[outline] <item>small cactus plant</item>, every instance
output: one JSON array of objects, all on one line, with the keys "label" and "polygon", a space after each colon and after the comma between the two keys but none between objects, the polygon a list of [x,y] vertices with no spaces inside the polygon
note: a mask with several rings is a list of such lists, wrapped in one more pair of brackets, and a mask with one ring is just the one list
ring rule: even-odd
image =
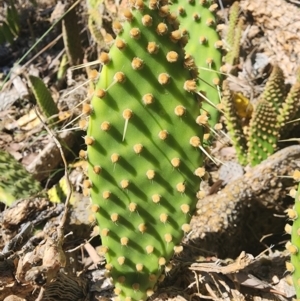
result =
[{"label": "small cactus plant", "polygon": [[247,156],[244,154],[247,154],[247,140],[244,134],[241,119],[234,105],[234,97],[233,93],[229,90],[228,82],[225,80],[223,83],[222,102],[224,109],[224,114],[226,118],[227,129],[231,136],[232,143],[235,148],[238,160],[241,165],[247,165]]},{"label": "small cactus plant", "polygon": [[298,112],[298,102],[300,96],[299,81],[296,82],[292,87],[289,94],[286,97],[286,90],[284,80],[283,72],[278,66],[274,66],[271,74],[268,80],[264,91],[256,105],[250,121],[248,137],[244,134],[240,116],[235,108],[234,95],[229,89],[228,84],[225,80],[223,86],[223,96],[222,100],[224,107],[224,111],[228,130],[231,136],[233,144],[236,149],[239,162],[243,165],[249,164],[255,166],[275,152],[280,134],[283,136],[288,129],[288,124]]},{"label": "small cactus plant", "polygon": [[14,39],[14,38],[18,36],[20,31],[20,20],[19,13],[15,5],[14,1],[10,0],[12,1],[8,1],[9,3],[6,9],[6,16],[4,21],[3,19],[0,25],[0,44],[3,44],[7,42],[11,44],[13,43]]},{"label": "small cactus plant", "polygon": [[228,50],[228,51],[225,57],[224,56],[224,60],[231,68],[238,61],[239,57],[241,36],[243,24],[243,19],[239,18],[239,2],[234,2],[231,7],[230,9],[229,16],[229,22],[225,41],[226,45],[225,45]]},{"label": "small cactus plant", "polygon": [[86,2],[88,10],[88,27],[94,41],[98,44],[102,46],[104,43],[104,39],[102,31],[101,33],[101,28],[103,28],[102,12],[103,1],[99,0],[87,0]]},{"label": "small cactus plant", "polygon": [[[297,73],[296,81],[294,85],[292,86],[280,110],[278,118],[278,121],[280,125],[280,136],[283,138],[287,137],[287,136],[293,127],[294,127],[295,123],[294,120],[299,119],[300,107],[300,68]],[[290,122],[293,121],[292,123]]]},{"label": "small cactus plant", "polygon": [[[182,250],[180,243],[183,235],[189,231],[189,223],[196,204],[200,180],[205,171],[202,166],[203,156],[203,128],[199,119],[200,106],[193,93],[198,91],[197,83],[191,76],[189,70],[185,68],[186,58],[181,45],[186,36],[176,35],[181,30],[175,15],[171,13],[166,1],[151,0],[147,1],[136,0],[131,2],[131,9],[126,9],[123,15],[125,23],[114,22],[113,28],[117,36],[109,53],[102,53],[100,57],[103,67],[94,91],[91,107],[85,106],[84,111],[89,114],[89,123],[86,137],[89,180],[85,181],[84,186],[89,188],[96,218],[99,224],[102,243],[101,252],[105,255],[107,262],[106,267],[115,284],[115,292],[121,300],[143,300],[152,295],[156,284],[165,266],[172,256]],[[212,87],[212,76],[208,71],[209,79],[200,72],[202,92]],[[208,43],[204,48],[208,52],[215,53],[215,44]],[[199,12],[207,13],[208,8],[204,6],[199,8]],[[217,56],[216,66],[220,63]],[[193,63],[190,68],[196,68]]]},{"label": "small cactus plant", "polygon": [[277,117],[276,112],[274,108],[271,103],[267,101],[263,99],[258,102],[255,111],[250,122],[249,129],[248,154],[248,160],[252,166],[258,165],[261,162],[266,159],[275,152],[276,148],[276,144],[278,140],[279,134],[279,126],[277,122]]},{"label": "small cactus plant", "polygon": [[38,77],[31,75],[30,74],[29,79],[32,90],[38,105],[41,110],[46,118],[50,118],[54,116],[55,118],[52,122],[57,119],[57,116],[59,112],[58,108],[51,95],[51,93],[44,83],[43,80]]},{"label": "small cactus plant", "polygon": [[83,57],[83,53],[81,45],[80,34],[80,29],[78,25],[78,19],[76,10],[73,7],[64,17],[62,23],[62,30],[64,43],[66,52],[70,66],[73,66],[82,62]]}]

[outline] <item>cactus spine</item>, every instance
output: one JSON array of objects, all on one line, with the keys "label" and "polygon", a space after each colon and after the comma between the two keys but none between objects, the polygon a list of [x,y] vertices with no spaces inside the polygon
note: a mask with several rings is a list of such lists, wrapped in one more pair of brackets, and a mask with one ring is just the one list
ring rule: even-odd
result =
[{"label": "cactus spine", "polygon": [[[85,187],[89,187],[95,210],[95,216],[99,224],[102,241],[102,251],[107,261],[106,267],[115,284],[115,292],[121,300],[144,300],[152,294],[165,265],[175,253],[179,253],[183,249],[179,245],[184,234],[189,231],[189,222],[197,200],[196,196],[203,171],[202,164],[203,156],[202,152],[203,132],[199,122],[199,105],[193,94],[198,89],[188,70],[184,67],[185,57],[181,46],[182,36],[175,35],[178,31],[174,15],[169,13],[167,2],[137,0],[131,3],[131,8],[124,11],[125,25],[115,22],[113,28],[117,36],[109,54],[102,53],[100,57],[104,66],[97,82],[89,111],[89,124],[86,138],[89,181],[85,182]],[[201,90],[210,89],[212,80],[201,76]],[[215,49],[214,45],[208,44],[206,50]]]}]

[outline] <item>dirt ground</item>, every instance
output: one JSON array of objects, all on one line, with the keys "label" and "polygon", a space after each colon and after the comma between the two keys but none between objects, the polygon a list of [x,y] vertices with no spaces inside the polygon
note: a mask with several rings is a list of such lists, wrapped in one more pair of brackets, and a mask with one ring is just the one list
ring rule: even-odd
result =
[{"label": "dirt ground", "polygon": [[[57,73],[62,69],[60,63],[66,50],[62,36],[62,22],[58,22],[53,28],[33,49],[28,51],[72,3],[47,0],[40,1],[19,0],[15,2],[19,15],[20,30],[13,40],[0,45],[0,143],[0,149],[9,153],[26,168],[41,185],[44,192],[58,183],[65,173],[65,165],[74,191],[67,216],[64,205],[54,197],[50,199],[44,195],[21,199],[8,206],[4,205],[0,189],[0,301],[22,301],[45,300],[49,301],[106,300],[114,296],[112,283],[105,276],[105,259],[98,255],[100,240],[95,225],[88,219],[91,211],[88,197],[83,194],[84,164],[77,155],[84,144],[82,130],[57,132],[58,142],[49,133],[33,109],[35,102],[28,81],[28,74],[40,76],[49,88],[61,114],[60,129],[77,127],[76,119],[81,113],[80,105],[85,99],[89,89],[86,75],[88,68],[68,71],[58,79]],[[192,232],[183,241],[184,251],[180,256],[176,256],[166,269],[164,278],[151,300],[161,300],[292,300],[294,292],[285,264],[289,257],[285,245],[289,238],[284,229],[287,222],[285,210],[292,206],[292,198],[287,195],[295,184],[291,178],[284,178],[300,167],[300,146],[288,144],[277,153],[261,164],[240,174],[233,168],[232,180],[225,184],[219,178],[219,166],[207,166],[211,173],[210,181],[203,184],[210,193],[198,203],[197,211],[191,222]],[[242,93],[254,103],[262,92],[272,66],[278,64],[284,71],[287,87],[296,81],[296,72],[300,65],[300,1],[272,0],[240,0],[240,16],[244,21],[239,62],[236,66],[236,76],[230,77],[231,90]],[[79,55],[84,63],[92,61],[103,46],[95,43],[87,27],[87,9],[85,1],[76,6],[82,51]],[[102,27],[109,32],[109,25],[117,16],[120,5],[115,2],[106,0],[97,12],[102,20]],[[219,141],[213,145],[212,154],[224,162],[234,161],[235,155],[232,146]],[[228,19],[228,8],[233,1],[226,1],[218,14],[220,21],[226,23]],[[0,6],[0,24],[6,18],[5,1]],[[28,52],[24,60],[18,61]],[[60,244],[64,235],[64,243]]]}]

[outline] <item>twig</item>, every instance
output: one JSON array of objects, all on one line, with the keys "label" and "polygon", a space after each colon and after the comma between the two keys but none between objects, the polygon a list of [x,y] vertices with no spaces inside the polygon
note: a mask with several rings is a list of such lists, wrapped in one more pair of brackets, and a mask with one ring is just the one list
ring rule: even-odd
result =
[{"label": "twig", "polygon": [[95,266],[97,266],[100,262],[104,261],[103,260],[98,254],[94,248],[91,244],[87,242],[87,243],[84,244],[84,247],[87,252],[92,260]]},{"label": "twig", "polygon": [[45,289],[42,287],[41,286],[39,294],[35,301],[42,301]]},{"label": "twig", "polygon": [[89,244],[96,236],[99,236],[97,235],[90,237],[90,239],[79,245],[72,249],[66,250],[66,253],[70,253],[82,248],[83,246],[84,248],[85,244]]},{"label": "twig", "polygon": [[65,176],[67,188],[67,195],[64,208],[64,212],[61,220],[57,229],[58,241],[58,243],[62,245],[64,240],[64,226],[66,222],[67,218],[69,205],[72,193],[72,188],[69,177],[68,172],[67,162],[61,145],[57,138],[55,137],[55,133],[46,125],[42,119],[37,107],[35,107],[35,112],[40,121],[41,122],[48,133],[53,140],[60,152],[61,157],[64,165]]},{"label": "twig", "polygon": [[232,263],[225,266],[221,266],[216,263],[217,262],[211,263],[204,262],[202,263],[193,263],[190,267],[189,269],[194,271],[199,271],[211,273],[212,272],[216,273],[229,274],[235,273],[241,270],[242,270],[255,260],[254,259],[252,255],[248,254],[247,254],[243,251],[236,260]]},{"label": "twig", "polygon": [[17,234],[10,240],[8,242],[4,247],[1,253],[0,254],[0,258],[1,258],[3,254],[5,256],[9,254],[18,246],[32,233],[33,229],[33,224],[30,222],[24,223],[21,227],[20,233]]}]

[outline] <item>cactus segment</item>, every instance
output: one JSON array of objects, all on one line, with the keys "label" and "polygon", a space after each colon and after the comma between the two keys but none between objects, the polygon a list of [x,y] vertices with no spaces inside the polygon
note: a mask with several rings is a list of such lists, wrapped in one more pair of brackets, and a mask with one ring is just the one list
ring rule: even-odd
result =
[{"label": "cactus segment", "polygon": [[[225,40],[226,42],[226,46],[232,48],[233,45],[235,40],[235,34],[236,24],[238,20],[239,12],[239,2],[236,1],[231,5],[229,13],[229,20],[228,27]],[[226,55],[225,59],[227,57]]]},{"label": "cactus segment", "polygon": [[282,105],[285,99],[286,95],[285,80],[283,72],[279,66],[275,65],[267,82],[264,91],[262,95],[262,98],[266,101],[272,104],[272,105],[275,109],[277,115],[280,111],[280,108]]},{"label": "cactus segment", "polygon": [[[190,69],[193,76],[196,80],[196,90],[204,97],[200,97],[202,104],[202,112],[208,112],[208,124],[212,129],[218,121],[219,117],[219,112],[216,107],[220,102],[220,97],[219,88],[221,84],[221,76],[219,71],[222,63],[222,55],[220,50],[223,46],[219,36],[216,30],[216,23],[215,12],[218,6],[212,1],[188,1],[184,3],[178,0],[173,2],[171,10],[177,17],[180,23],[179,32],[185,37],[190,38],[185,46],[186,56],[186,66]],[[174,32],[174,36],[178,30]]]},{"label": "cactus segment", "polygon": [[300,80],[298,80],[291,88],[286,99],[285,100],[280,111],[280,115],[278,117],[278,121],[280,125],[280,136],[283,138],[287,135],[290,130],[295,126],[295,123],[286,123],[288,122],[297,119],[297,115],[299,115],[300,107]]},{"label": "cactus segment", "polygon": [[250,122],[250,130],[248,146],[248,160],[251,166],[254,166],[258,164],[262,161],[266,159],[272,154],[274,153],[279,136],[279,127],[277,121],[277,115],[272,105],[268,102],[264,100],[260,100],[256,107],[255,112]]},{"label": "cactus segment", "polygon": [[293,222],[292,228],[290,230],[291,238],[291,242],[288,242],[286,246],[290,254],[291,262],[287,262],[286,265],[288,271],[291,272],[296,293],[297,300],[300,300],[300,255],[299,251],[300,245],[300,217],[299,219],[300,213],[300,184],[298,184],[298,189],[295,198],[295,204],[292,210],[290,208],[288,214]]},{"label": "cactus segment", "polygon": [[189,83],[190,74],[184,67],[184,54],[179,43],[175,43],[170,39],[171,25],[167,22],[168,8],[157,2],[153,8],[151,2],[135,1],[135,9],[125,11],[124,17],[127,21],[123,26],[115,22],[114,27],[117,37],[109,53],[109,62],[103,66],[99,80],[95,88],[95,95],[91,103],[92,110],[86,138],[89,181],[91,199],[98,209],[95,216],[99,224],[102,238],[102,251],[107,261],[106,267],[115,284],[115,292],[121,300],[144,300],[151,295],[164,267],[177,249],[184,234],[189,231],[189,222],[197,201],[196,194],[199,188],[200,178],[194,174],[195,170],[202,166],[202,128],[195,122],[199,112],[199,105],[192,94],[186,88]]},{"label": "cactus segment", "polygon": [[13,1],[10,1],[9,5],[7,2],[6,17],[2,21],[0,27],[0,44],[3,44],[8,43],[13,44],[14,40],[14,38],[18,36],[20,31],[20,18],[19,13],[16,8]]},{"label": "cactus segment", "polygon": [[227,49],[228,47],[228,51],[224,59],[224,60],[227,64],[231,65],[235,64],[239,57],[240,43],[241,36],[243,24],[243,20],[242,19],[238,19],[239,15],[239,2],[234,2],[231,7],[230,9],[229,16],[229,22],[225,41]]},{"label": "cactus segment", "polygon": [[25,168],[8,153],[0,150],[0,202],[2,202],[9,206],[16,200],[22,198],[29,197],[38,193],[42,191],[42,189],[39,182],[36,181],[25,169]]},{"label": "cactus segment", "polygon": [[86,0],[86,4],[88,9],[88,27],[92,37],[94,41],[95,42],[100,46],[98,47],[102,49],[106,46],[105,43],[109,44],[113,38],[108,33],[106,39],[105,36],[105,32],[103,24],[103,13],[104,5],[102,0]]},{"label": "cactus segment", "polygon": [[[233,144],[236,150],[240,164],[245,165],[248,163],[253,167],[269,157],[268,156],[274,153],[276,148],[279,137],[284,137],[293,126],[289,125],[291,119],[296,118],[299,111],[300,83],[298,79],[292,87],[287,97],[286,96],[285,81],[283,73],[279,67],[275,65],[267,82],[265,89],[260,98],[252,115],[253,108],[251,103],[244,97],[229,91],[229,86],[225,80],[223,87],[223,97],[222,101],[224,108],[225,116],[228,130],[232,139]],[[249,128],[249,135],[244,136],[242,126],[238,119],[246,118],[251,117]],[[247,159],[242,155],[247,153]],[[244,146],[247,139],[247,147]],[[238,137],[245,137],[241,139]]]},{"label": "cactus segment", "polygon": [[222,101],[226,125],[229,133],[232,140],[233,145],[236,151],[238,160],[241,165],[247,165],[247,140],[244,134],[243,130],[240,116],[238,114],[234,100],[234,96],[230,89],[227,81],[225,80],[223,83],[223,88]]},{"label": "cactus segment", "polygon": [[228,53],[228,57],[229,55],[228,62],[226,58],[225,60],[228,64],[229,62],[229,58],[231,61],[230,60],[231,65],[237,64],[239,60],[240,50],[240,46],[242,35],[243,27],[244,23],[243,19],[240,19],[237,24],[236,27],[235,38],[234,43],[231,50]]},{"label": "cactus segment", "polygon": [[81,45],[80,29],[78,24],[79,24],[78,16],[75,8],[73,8],[65,15],[62,21],[62,31],[66,54],[67,54],[69,66],[73,66],[77,64],[77,65],[81,63],[83,58],[83,51]]},{"label": "cactus segment", "polygon": [[59,112],[57,106],[52,97],[50,92],[44,83],[40,78],[30,75],[29,78],[33,92],[37,102],[43,113],[45,117],[49,118],[54,115],[57,115]]}]

